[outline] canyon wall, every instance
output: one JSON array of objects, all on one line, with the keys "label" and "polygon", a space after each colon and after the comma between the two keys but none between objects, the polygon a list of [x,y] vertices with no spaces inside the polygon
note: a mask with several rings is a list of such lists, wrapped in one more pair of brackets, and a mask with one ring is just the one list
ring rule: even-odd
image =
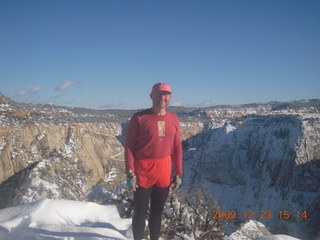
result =
[{"label": "canyon wall", "polygon": [[[239,118],[230,118],[222,120],[212,119],[212,127],[189,139],[187,143],[188,148],[184,155],[185,162],[184,166],[185,170],[184,185],[190,192],[197,189],[200,184],[204,184],[219,200],[221,207],[224,211],[236,211],[240,219],[247,220],[251,218],[258,219],[270,228],[272,232],[293,235],[305,239],[311,239],[320,230],[319,219],[320,189],[320,114],[269,114],[265,115],[244,116]],[[283,217],[284,210],[291,217]],[[304,218],[301,213],[307,213]]]}]

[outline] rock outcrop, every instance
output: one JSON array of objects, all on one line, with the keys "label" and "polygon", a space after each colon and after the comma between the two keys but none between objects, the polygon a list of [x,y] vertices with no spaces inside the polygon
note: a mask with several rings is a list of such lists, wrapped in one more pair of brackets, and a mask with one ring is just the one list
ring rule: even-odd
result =
[{"label": "rock outcrop", "polygon": [[1,94],[0,112],[0,208],[8,207],[46,198],[59,198],[79,200],[85,199],[91,188],[104,178],[105,174],[115,162],[123,161],[123,147],[118,138],[122,133],[122,120],[109,113],[91,110],[75,109],[45,105],[32,105],[15,103]]},{"label": "rock outcrop", "polygon": [[[41,199],[41,196],[45,196],[44,190],[45,186],[56,185],[56,191],[51,191],[50,196],[54,198],[77,199],[83,199],[93,186],[103,178],[106,171],[108,171],[113,161],[120,161],[123,150],[122,145],[117,137],[121,132],[121,126],[117,123],[99,123],[95,124],[77,124],[54,126],[24,126],[6,127],[0,128],[0,155],[1,159],[0,176],[2,183],[0,189],[0,207],[6,207],[24,203]],[[15,188],[7,187],[11,185],[15,186]],[[42,189],[38,188],[40,184]]]}]

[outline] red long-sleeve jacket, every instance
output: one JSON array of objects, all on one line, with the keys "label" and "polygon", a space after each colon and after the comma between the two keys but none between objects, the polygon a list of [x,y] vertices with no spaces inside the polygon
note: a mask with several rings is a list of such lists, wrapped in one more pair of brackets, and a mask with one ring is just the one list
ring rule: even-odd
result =
[{"label": "red long-sleeve jacket", "polygon": [[125,143],[125,153],[126,169],[135,171],[135,161],[147,159],[160,158],[164,158],[170,155],[174,165],[175,174],[180,176],[183,174],[182,169],[182,147],[180,135],[180,120],[174,113],[168,112],[164,115],[155,114],[151,109],[148,109],[134,114],[129,123],[126,134]]}]

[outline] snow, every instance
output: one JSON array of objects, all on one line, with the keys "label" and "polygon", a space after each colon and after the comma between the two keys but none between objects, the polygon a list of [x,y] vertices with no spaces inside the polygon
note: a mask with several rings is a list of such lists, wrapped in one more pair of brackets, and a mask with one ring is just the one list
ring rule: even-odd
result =
[{"label": "snow", "polygon": [[[47,199],[0,210],[0,239],[3,240],[62,240],[91,240],[108,239],[112,240],[133,239],[131,224],[131,218],[120,218],[116,204],[102,205],[90,202],[84,202],[68,200],[54,200]],[[239,230],[226,239],[231,240],[240,240],[245,239],[250,240],[254,239],[261,240],[299,240],[286,235],[277,235],[258,237],[251,234],[244,234],[255,230],[258,223],[262,230],[263,224],[252,221],[249,221]],[[192,240],[192,238],[186,236],[184,240]]]},{"label": "snow", "polygon": [[298,240],[300,239],[296,238],[286,235],[279,234],[275,235],[269,235],[264,225],[257,221],[251,220],[247,222],[241,227],[242,228],[232,233],[228,238],[227,236],[227,240],[253,240],[251,239],[258,240]]},{"label": "snow", "polygon": [[117,176],[119,171],[118,170],[117,168],[113,167],[108,174],[107,178],[105,180],[106,183],[110,182],[110,183],[114,181],[114,180]]},{"label": "snow", "polygon": [[279,234],[280,235],[275,235],[269,236],[259,237],[255,239],[257,240],[297,240],[299,239],[290,236]]},{"label": "snow", "polygon": [[40,140],[44,138],[46,134],[46,131],[44,131],[37,137],[38,139],[39,140]]},{"label": "snow", "polygon": [[1,152],[6,145],[7,144],[3,138],[2,142],[3,141],[0,145],[0,150]]},{"label": "snow", "polygon": [[76,240],[121,239],[132,239],[131,219],[120,219],[116,205],[100,205],[95,203],[66,200],[52,200],[47,199],[23,205],[0,210],[0,239],[7,240],[34,240],[32,239],[43,240],[59,239],[70,240]]}]

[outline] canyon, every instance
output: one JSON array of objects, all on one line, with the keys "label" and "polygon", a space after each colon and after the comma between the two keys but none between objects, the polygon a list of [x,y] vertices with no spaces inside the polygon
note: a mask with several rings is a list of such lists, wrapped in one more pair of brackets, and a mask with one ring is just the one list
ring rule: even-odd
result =
[{"label": "canyon", "polygon": [[[216,196],[222,211],[227,212],[235,211],[242,222],[254,219],[264,224],[271,232],[291,235],[303,239],[319,239],[320,179],[320,100],[315,100],[286,103],[275,102],[234,106],[216,106],[205,108],[193,108],[171,107],[170,111],[174,112],[180,117],[184,154],[184,174],[182,188],[191,194],[201,185],[205,185],[207,190]],[[61,106],[26,104],[15,102],[0,93],[0,208],[6,208],[48,198],[86,201],[92,190],[109,176],[107,183],[110,187],[121,184],[125,180],[123,141],[129,119],[136,110],[98,110],[78,108],[69,108]],[[109,180],[112,172],[113,178]]]}]

